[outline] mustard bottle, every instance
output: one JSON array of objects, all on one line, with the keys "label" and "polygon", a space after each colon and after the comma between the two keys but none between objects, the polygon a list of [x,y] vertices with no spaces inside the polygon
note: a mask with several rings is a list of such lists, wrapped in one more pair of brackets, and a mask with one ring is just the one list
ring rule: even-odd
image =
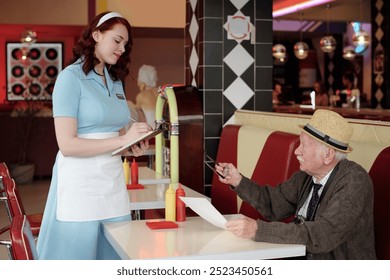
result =
[{"label": "mustard bottle", "polygon": [[166,190],[165,197],[165,220],[167,221],[171,221],[175,222],[176,218],[176,207],[175,202],[176,198],[175,191],[172,186],[172,184],[170,184],[168,189]]},{"label": "mustard bottle", "polygon": [[129,163],[128,164],[126,157],[123,162],[123,167],[125,178],[125,183],[126,185],[129,184],[129,176],[130,172]]}]

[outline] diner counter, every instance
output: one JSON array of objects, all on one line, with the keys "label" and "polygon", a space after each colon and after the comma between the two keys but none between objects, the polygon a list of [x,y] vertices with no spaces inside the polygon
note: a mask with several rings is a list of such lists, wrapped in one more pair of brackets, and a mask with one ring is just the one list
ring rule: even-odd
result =
[{"label": "diner counter", "polygon": [[[386,121],[390,121],[390,109],[382,109],[362,108],[358,110],[354,108],[346,108],[326,106],[316,106],[315,109],[328,109],[334,111],[347,118],[366,119],[371,120]],[[293,104],[295,105],[277,105],[273,107],[273,111],[279,113],[305,114],[309,114],[310,115],[314,113],[314,109],[307,105]]]}]

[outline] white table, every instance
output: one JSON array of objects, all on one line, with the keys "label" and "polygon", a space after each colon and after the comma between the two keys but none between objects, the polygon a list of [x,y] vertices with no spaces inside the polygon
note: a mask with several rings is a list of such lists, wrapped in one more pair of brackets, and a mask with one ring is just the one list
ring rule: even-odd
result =
[{"label": "white table", "polygon": [[[125,222],[103,223],[103,232],[107,239],[122,259],[213,259],[217,260],[224,259],[268,259],[294,257],[305,255],[305,245],[283,244],[276,244],[260,242],[235,237],[231,232],[217,227],[199,217],[187,217],[187,221],[178,223],[180,228],[152,230],[147,226],[145,220],[129,221]],[[235,215],[226,215],[226,219],[231,219]]]},{"label": "white table", "polygon": [[[144,189],[140,189],[128,190],[129,199],[130,203],[130,209],[133,210],[161,209],[165,208],[165,193],[169,186],[169,182],[164,184],[154,184],[144,185]],[[187,187],[183,185],[182,186],[185,192],[186,196],[191,197],[201,197],[206,198],[210,200],[210,198]],[[176,190],[176,187],[173,188]]]},{"label": "white table", "polygon": [[145,185],[152,184],[166,183],[170,183],[170,178],[161,174],[150,168],[145,166],[141,166],[140,168],[139,166],[138,178],[139,184]]}]

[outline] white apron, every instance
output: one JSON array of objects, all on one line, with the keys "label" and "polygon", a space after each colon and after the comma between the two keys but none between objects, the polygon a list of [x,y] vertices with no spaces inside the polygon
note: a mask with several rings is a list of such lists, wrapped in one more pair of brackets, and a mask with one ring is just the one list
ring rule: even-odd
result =
[{"label": "white apron", "polygon": [[[130,214],[129,200],[125,183],[124,175],[121,158],[120,156],[113,156],[109,153],[86,158],[74,157],[65,157],[59,151],[58,160],[57,218],[59,221],[88,221],[106,219]],[[77,135],[81,138],[96,139],[102,139],[115,137],[119,134],[115,132],[113,133],[96,133]]]}]

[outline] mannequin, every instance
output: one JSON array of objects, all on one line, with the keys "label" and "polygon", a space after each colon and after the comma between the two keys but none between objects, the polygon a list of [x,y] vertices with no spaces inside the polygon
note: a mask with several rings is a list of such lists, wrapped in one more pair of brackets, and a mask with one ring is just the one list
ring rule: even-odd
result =
[{"label": "mannequin", "polygon": [[138,86],[140,90],[136,97],[136,102],[135,104],[137,108],[141,109],[145,117],[147,123],[153,128],[155,127],[155,111],[156,103],[158,95],[158,90],[156,86],[157,84],[157,72],[155,67],[148,65],[144,65],[140,67],[138,75]]}]

